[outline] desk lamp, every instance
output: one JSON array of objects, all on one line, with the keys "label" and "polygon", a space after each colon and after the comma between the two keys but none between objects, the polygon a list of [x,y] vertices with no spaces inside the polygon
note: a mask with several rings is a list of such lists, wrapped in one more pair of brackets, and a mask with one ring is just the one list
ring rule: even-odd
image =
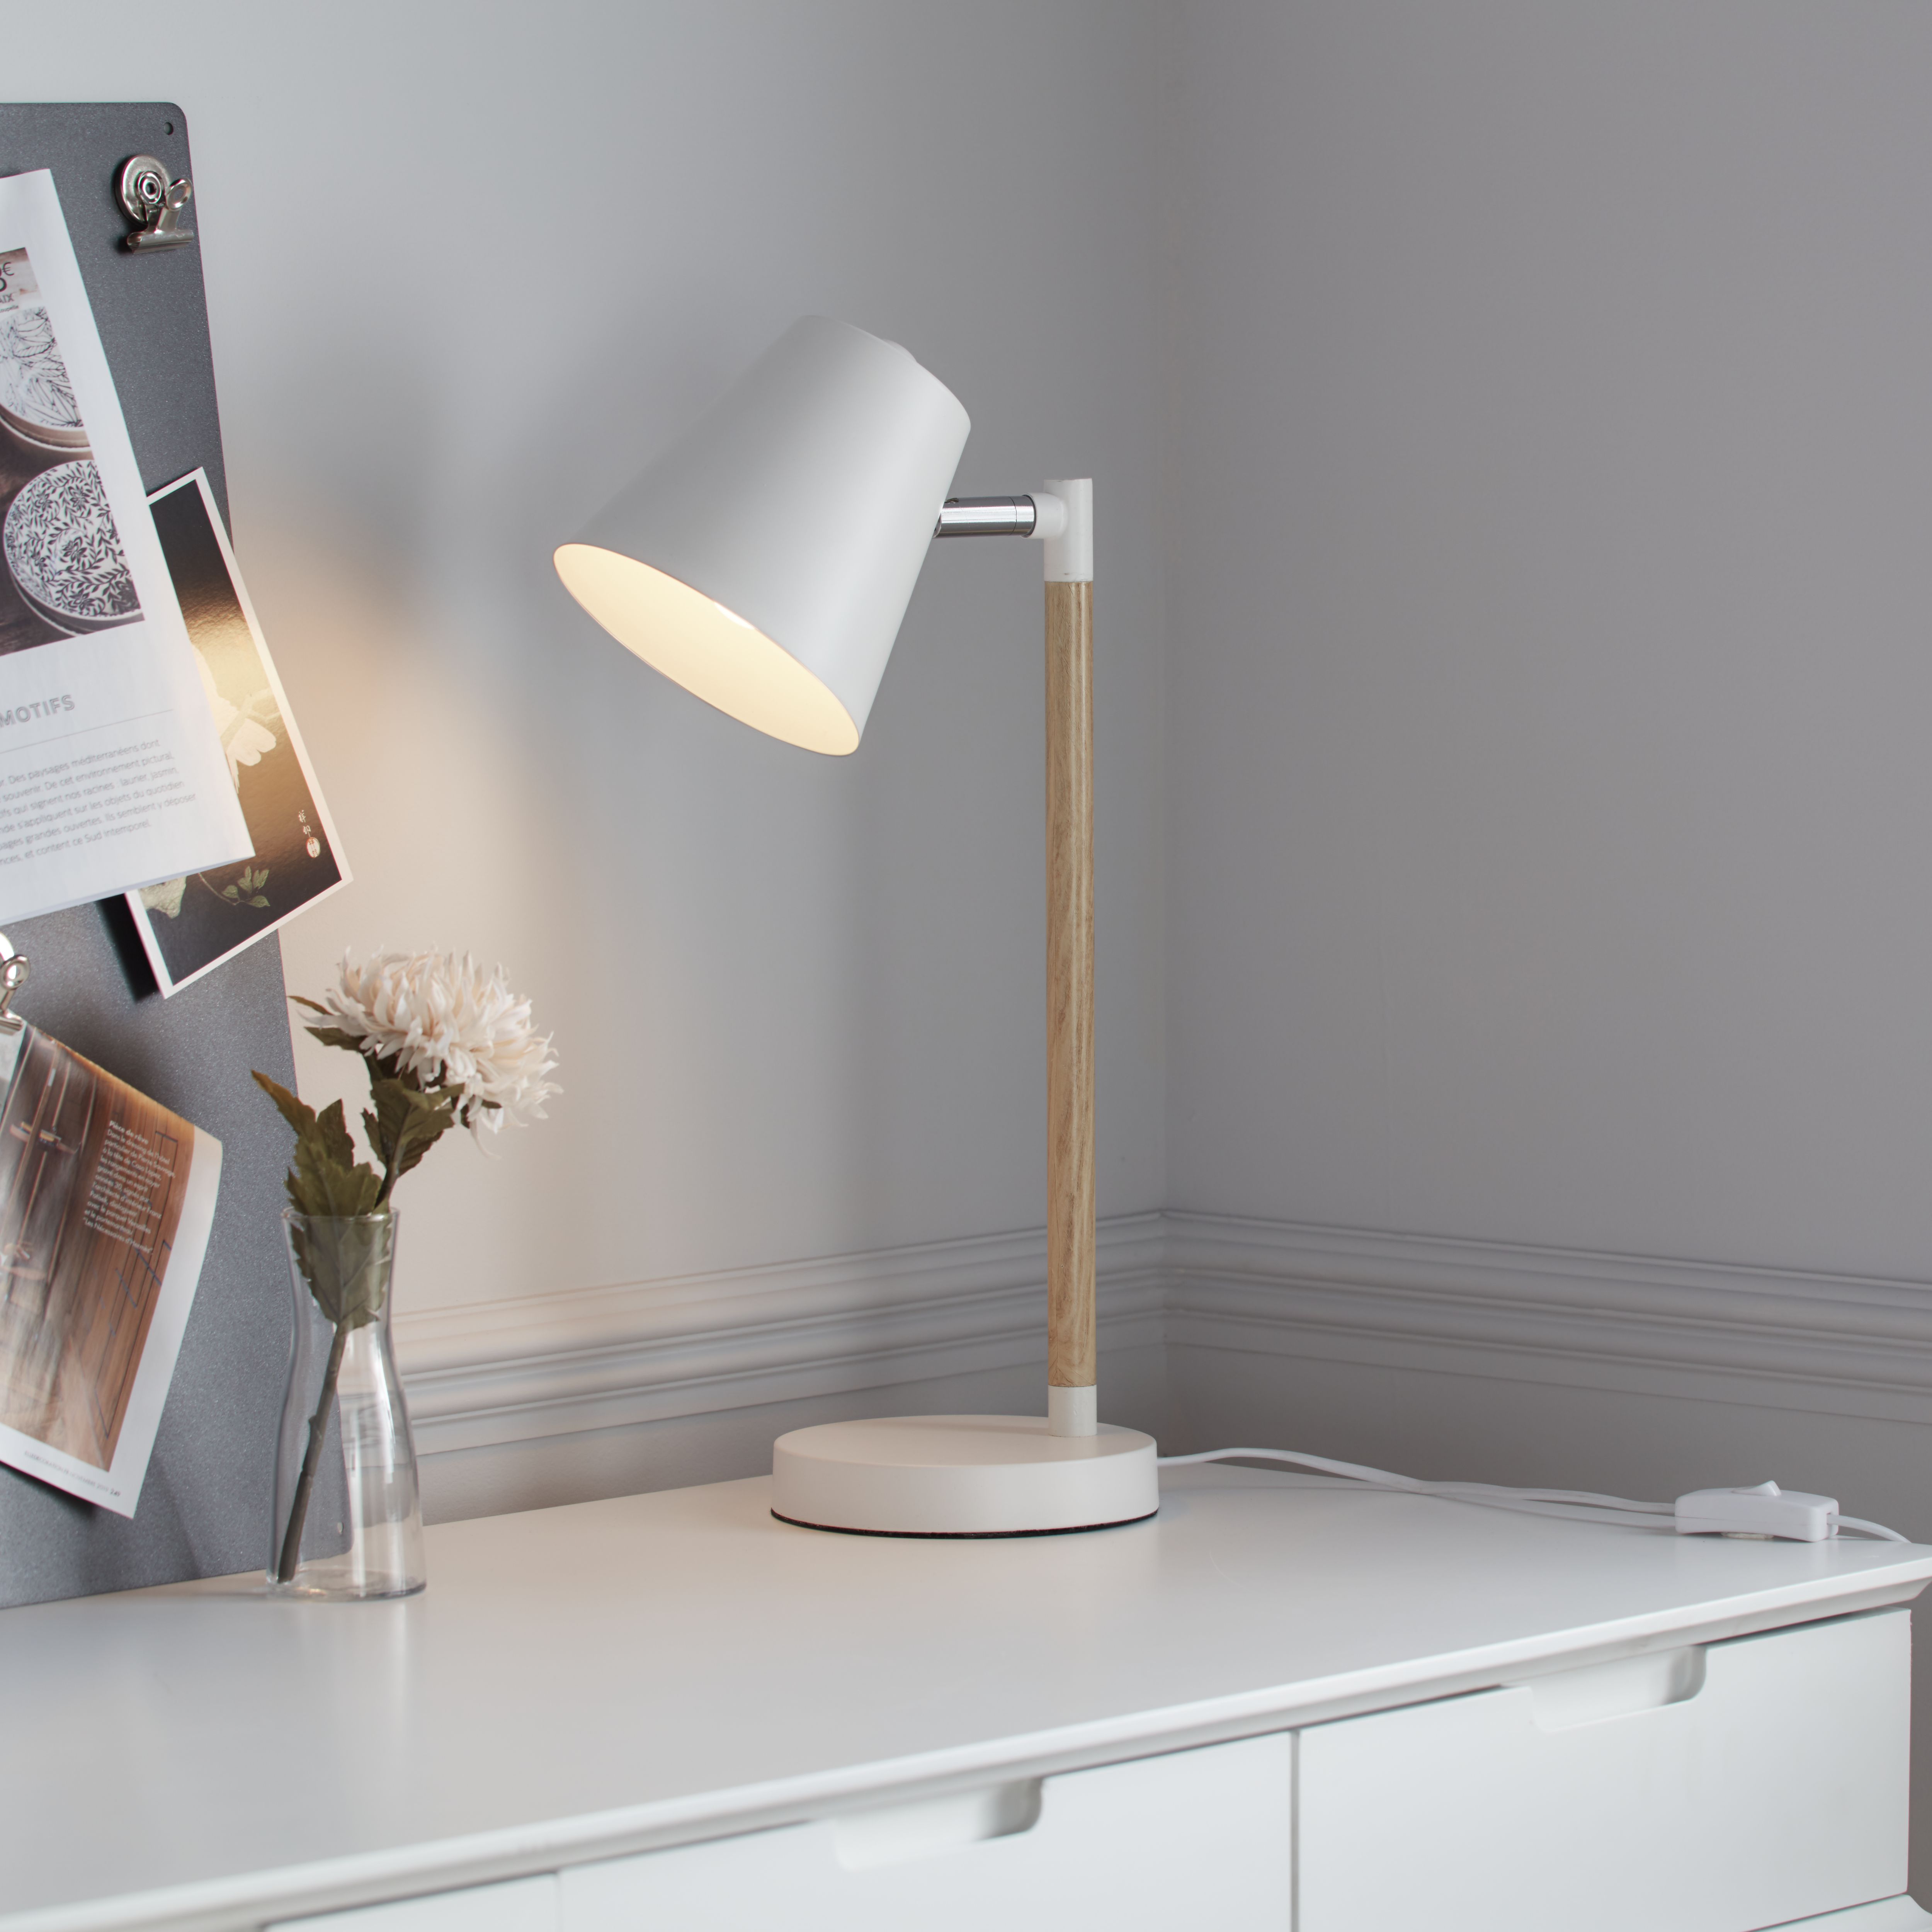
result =
[{"label": "desk lamp", "polygon": [[638,656],[719,710],[787,742],[831,755],[856,749],[930,540],[1008,534],[1045,542],[1047,691],[1048,1384],[1046,1416],[932,1416],[835,1423],[791,1431],[774,1444],[773,1514],[807,1527],[894,1536],[980,1537],[1072,1532],[1142,1519],[1159,1504],[1154,1438],[1097,1421],[1094,1108],[1090,482],[1058,481],[1033,494],[987,499],[946,498],[970,423],[959,401],[903,348],[835,320],[810,316],[796,323],[718,404],[554,558],[566,588],[601,626]]}]

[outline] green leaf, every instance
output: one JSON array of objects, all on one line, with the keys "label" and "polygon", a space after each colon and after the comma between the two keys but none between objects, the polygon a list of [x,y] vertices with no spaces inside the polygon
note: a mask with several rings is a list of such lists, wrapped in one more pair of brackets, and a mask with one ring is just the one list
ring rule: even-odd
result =
[{"label": "green leaf", "polygon": [[418,1166],[430,1147],[454,1124],[462,1092],[460,1085],[426,1092],[403,1078],[374,1078],[370,1088],[374,1112],[364,1112],[365,1130],[391,1178],[389,1185]]},{"label": "green leaf", "polygon": [[298,1004],[319,1013],[327,1013],[331,1010],[322,1004],[305,996],[298,994],[289,996],[291,1003]]},{"label": "green leaf", "polygon": [[359,1053],[362,1050],[361,1037],[336,1028],[328,1026],[309,1026],[305,1030],[325,1046],[336,1046]]},{"label": "green leaf", "polygon": [[[332,1217],[368,1216],[378,1210],[382,1178],[372,1167],[357,1161],[341,1101],[336,1101],[318,1114],[281,1085],[257,1072],[254,1076],[296,1132],[296,1148],[284,1186],[291,1204],[303,1216]],[[356,1309],[353,1281],[326,1258],[298,1257],[305,1277],[325,1314],[338,1324]]]},{"label": "green leaf", "polygon": [[320,1132],[299,1137],[286,1186],[292,1204],[303,1214],[335,1216],[364,1215],[378,1210],[381,1178],[368,1165],[354,1162],[352,1153],[338,1104],[323,1114],[322,1120],[334,1127],[334,1134]]},{"label": "green leaf", "polygon": [[269,900],[258,893],[249,899],[248,902],[251,907],[259,908],[267,908],[269,905]]},{"label": "green leaf", "polygon": [[268,1095],[287,1123],[300,1135],[314,1130],[318,1120],[316,1113],[291,1091],[257,1070],[251,1076]]},{"label": "green leaf", "polygon": [[332,1102],[317,1116],[316,1138],[323,1156],[344,1168],[355,1164],[356,1148],[346,1124],[344,1104],[340,1100]]},{"label": "green leaf", "polygon": [[238,888],[236,884],[232,884],[224,889],[224,896],[232,899],[238,897]]},{"label": "green leaf", "polygon": [[363,1326],[380,1314],[386,1294],[392,1239],[388,1216],[364,1209],[357,1216],[315,1215],[295,1224],[290,1233],[297,1263],[324,1315],[338,1328]]},{"label": "green leaf", "polygon": [[299,1144],[285,1185],[291,1203],[300,1214],[316,1216],[358,1216],[377,1212],[380,1207],[380,1177],[365,1163],[346,1166],[329,1160],[312,1144]]}]

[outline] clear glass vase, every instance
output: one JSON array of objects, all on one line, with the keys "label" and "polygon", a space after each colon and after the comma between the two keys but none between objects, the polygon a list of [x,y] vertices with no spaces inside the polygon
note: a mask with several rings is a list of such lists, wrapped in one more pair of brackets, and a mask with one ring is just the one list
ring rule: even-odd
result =
[{"label": "clear glass vase", "polygon": [[268,1583],[274,1593],[330,1600],[396,1598],[421,1591],[426,1582],[418,1475],[406,1408],[392,1353],[389,1322],[398,1220],[394,1212],[359,1216],[313,1216],[283,1211],[294,1305],[294,1343],[278,1447]]}]

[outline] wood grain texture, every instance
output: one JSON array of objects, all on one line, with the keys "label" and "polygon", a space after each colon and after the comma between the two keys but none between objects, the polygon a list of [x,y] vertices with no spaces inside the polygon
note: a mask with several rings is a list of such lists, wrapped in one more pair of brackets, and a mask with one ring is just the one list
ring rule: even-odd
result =
[{"label": "wood grain texture", "polygon": [[1050,1386],[1076,1388],[1094,1385],[1096,1376],[1095,1310],[1096,1208],[1094,1134],[1092,649],[1093,584],[1052,582],[1046,586],[1047,785],[1048,1378]]}]

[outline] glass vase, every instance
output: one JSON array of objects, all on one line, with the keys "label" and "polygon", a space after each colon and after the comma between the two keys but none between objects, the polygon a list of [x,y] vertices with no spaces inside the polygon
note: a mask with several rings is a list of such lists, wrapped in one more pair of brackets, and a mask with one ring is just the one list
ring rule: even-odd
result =
[{"label": "glass vase", "polygon": [[406,1402],[394,1361],[389,1324],[398,1219],[394,1211],[359,1216],[310,1216],[287,1209],[282,1214],[294,1304],[294,1341],[277,1453],[268,1583],[272,1593],[318,1599],[347,1600],[409,1596],[426,1582],[418,1482]]}]

